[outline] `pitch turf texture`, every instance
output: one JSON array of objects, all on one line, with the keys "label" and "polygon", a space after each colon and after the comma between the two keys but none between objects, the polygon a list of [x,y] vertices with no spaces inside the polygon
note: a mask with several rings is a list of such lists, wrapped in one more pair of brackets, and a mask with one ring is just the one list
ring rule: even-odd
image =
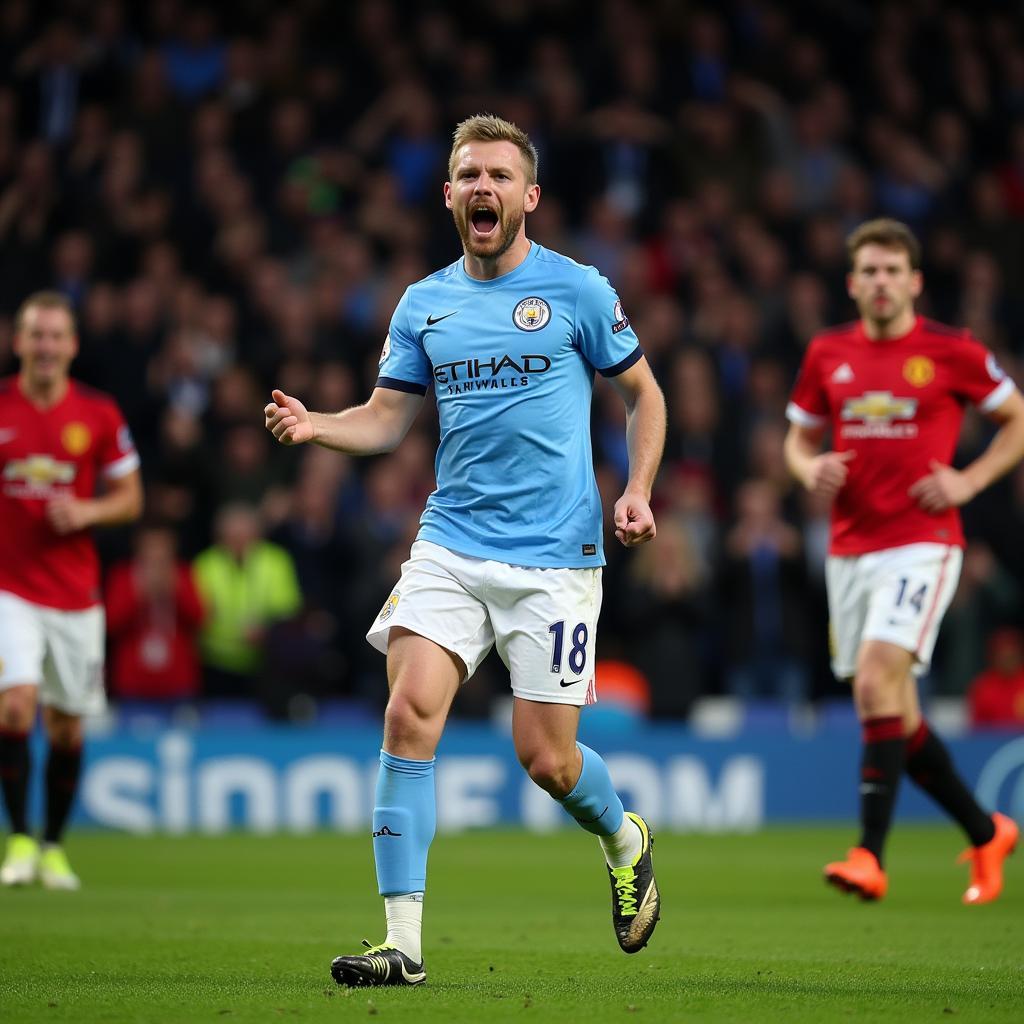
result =
[{"label": "pitch turf texture", "polygon": [[894,832],[889,855],[891,890],[886,902],[869,906],[824,887],[820,866],[849,845],[850,828],[775,828],[752,836],[656,836],[656,866],[664,900],[663,918],[649,948],[634,957],[619,953],[610,927],[608,886],[595,841],[580,832],[536,837],[513,831],[441,836],[434,845],[426,910],[427,985],[414,989],[342,990],[331,981],[327,967],[333,955],[357,951],[360,939],[384,937],[367,838],[319,834],[311,837],[138,838],[103,834],[74,834],[67,846],[86,885],[80,893],[0,890],[0,1022],[327,1021],[624,1021],[930,1021],[1021,1021],[1024,1017],[1024,855],[1011,859],[1003,899],[994,905],[966,909],[958,902],[967,874],[953,862],[960,845],[952,828],[903,827]]}]

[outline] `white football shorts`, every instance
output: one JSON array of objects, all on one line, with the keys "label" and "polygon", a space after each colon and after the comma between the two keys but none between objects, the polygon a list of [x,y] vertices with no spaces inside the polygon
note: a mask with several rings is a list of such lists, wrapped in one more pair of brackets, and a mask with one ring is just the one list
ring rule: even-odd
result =
[{"label": "white football shorts", "polygon": [[418,540],[412,546],[409,559],[403,564],[401,577],[369,631],[366,639],[378,650],[386,654],[390,629],[398,625],[426,638],[456,655],[466,666],[465,680],[473,674],[493,645],[509,670],[513,695],[532,701],[580,706],[596,702],[594,658],[596,628],[602,597],[601,568],[530,568],[459,554],[428,541]]},{"label": "white football shorts", "polygon": [[942,620],[957,588],[963,556],[962,548],[936,543],[916,543],[855,556],[829,556],[826,563],[826,581],[829,607],[833,673],[839,678],[852,678],[855,674],[859,647],[864,640],[884,641],[911,652],[915,660],[912,672],[919,677],[928,669]]},{"label": "white football shorts", "polygon": [[99,714],[107,707],[103,680],[104,658],[105,616],[101,605],[78,611],[67,611],[34,604],[8,592],[0,591],[0,690],[23,684],[37,685],[40,703],[74,715],[84,716]]}]

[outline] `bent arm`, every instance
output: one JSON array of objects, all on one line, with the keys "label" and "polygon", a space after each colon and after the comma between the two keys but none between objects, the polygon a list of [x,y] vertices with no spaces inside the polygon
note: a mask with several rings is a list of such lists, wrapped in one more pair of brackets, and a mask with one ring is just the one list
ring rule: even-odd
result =
[{"label": "bent arm", "polygon": [[644,357],[622,373],[609,380],[623,399],[627,415],[626,432],[630,474],[624,493],[642,495],[645,501],[649,500],[664,448],[667,416],[664,397],[647,361]]},{"label": "bent arm", "polygon": [[990,417],[1000,424],[999,429],[984,452],[963,469],[962,473],[970,484],[975,494],[985,489],[1008,472],[1024,458],[1024,396],[1018,391],[1014,391],[1003,403],[989,413]]},{"label": "bent arm", "polygon": [[792,476],[808,490],[813,490],[813,461],[820,454],[824,428],[804,426],[798,423],[791,423],[784,441],[784,453],[786,464]]},{"label": "bent arm", "polygon": [[105,479],[103,495],[91,499],[92,513],[91,526],[108,526],[119,525],[137,520],[141,516],[143,508],[143,490],[141,472],[137,469],[123,476]]},{"label": "bent arm", "polygon": [[141,514],[143,505],[143,491],[140,471],[136,469],[122,476],[105,478],[103,494],[90,498],[80,498],[70,495],[61,495],[49,501],[46,507],[46,515],[55,532],[63,536],[93,527],[118,525],[138,519]]}]

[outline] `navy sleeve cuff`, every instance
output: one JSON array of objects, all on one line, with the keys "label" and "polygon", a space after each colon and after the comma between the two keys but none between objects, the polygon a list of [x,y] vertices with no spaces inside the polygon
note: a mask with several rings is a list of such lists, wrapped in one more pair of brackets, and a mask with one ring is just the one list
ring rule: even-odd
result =
[{"label": "navy sleeve cuff", "polygon": [[617,376],[638,362],[643,356],[642,348],[638,345],[627,357],[611,367],[603,369],[599,369],[599,373],[604,377],[609,378]]},{"label": "navy sleeve cuff", "polygon": [[425,385],[394,378],[381,376],[377,380],[375,386],[412,394],[421,395],[425,395],[427,389]]}]

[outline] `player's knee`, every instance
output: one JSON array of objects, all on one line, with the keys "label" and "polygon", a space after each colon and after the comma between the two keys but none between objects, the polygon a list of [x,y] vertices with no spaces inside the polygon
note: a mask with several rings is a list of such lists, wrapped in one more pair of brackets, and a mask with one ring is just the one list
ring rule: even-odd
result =
[{"label": "player's knee", "polygon": [[436,729],[434,718],[429,709],[407,695],[396,692],[391,695],[385,711],[385,733],[391,739],[403,742],[412,741],[421,741],[433,734]]},{"label": "player's knee", "polygon": [[896,672],[883,662],[876,660],[866,660],[859,665],[854,681],[854,689],[858,706],[869,714],[888,713],[899,706],[899,697],[903,681],[903,673]]},{"label": "player's knee", "polygon": [[579,772],[575,756],[561,756],[557,751],[547,750],[519,751],[520,762],[533,782],[554,797],[563,797],[572,790]]},{"label": "player's knee", "polygon": [[74,750],[80,748],[84,741],[84,732],[80,722],[73,722],[65,721],[51,726],[48,732],[50,745],[54,748],[61,750]]},{"label": "player's knee", "polygon": [[35,710],[35,702],[34,697],[14,691],[8,691],[0,702],[0,728],[14,732],[25,732],[31,730],[34,722]]}]

